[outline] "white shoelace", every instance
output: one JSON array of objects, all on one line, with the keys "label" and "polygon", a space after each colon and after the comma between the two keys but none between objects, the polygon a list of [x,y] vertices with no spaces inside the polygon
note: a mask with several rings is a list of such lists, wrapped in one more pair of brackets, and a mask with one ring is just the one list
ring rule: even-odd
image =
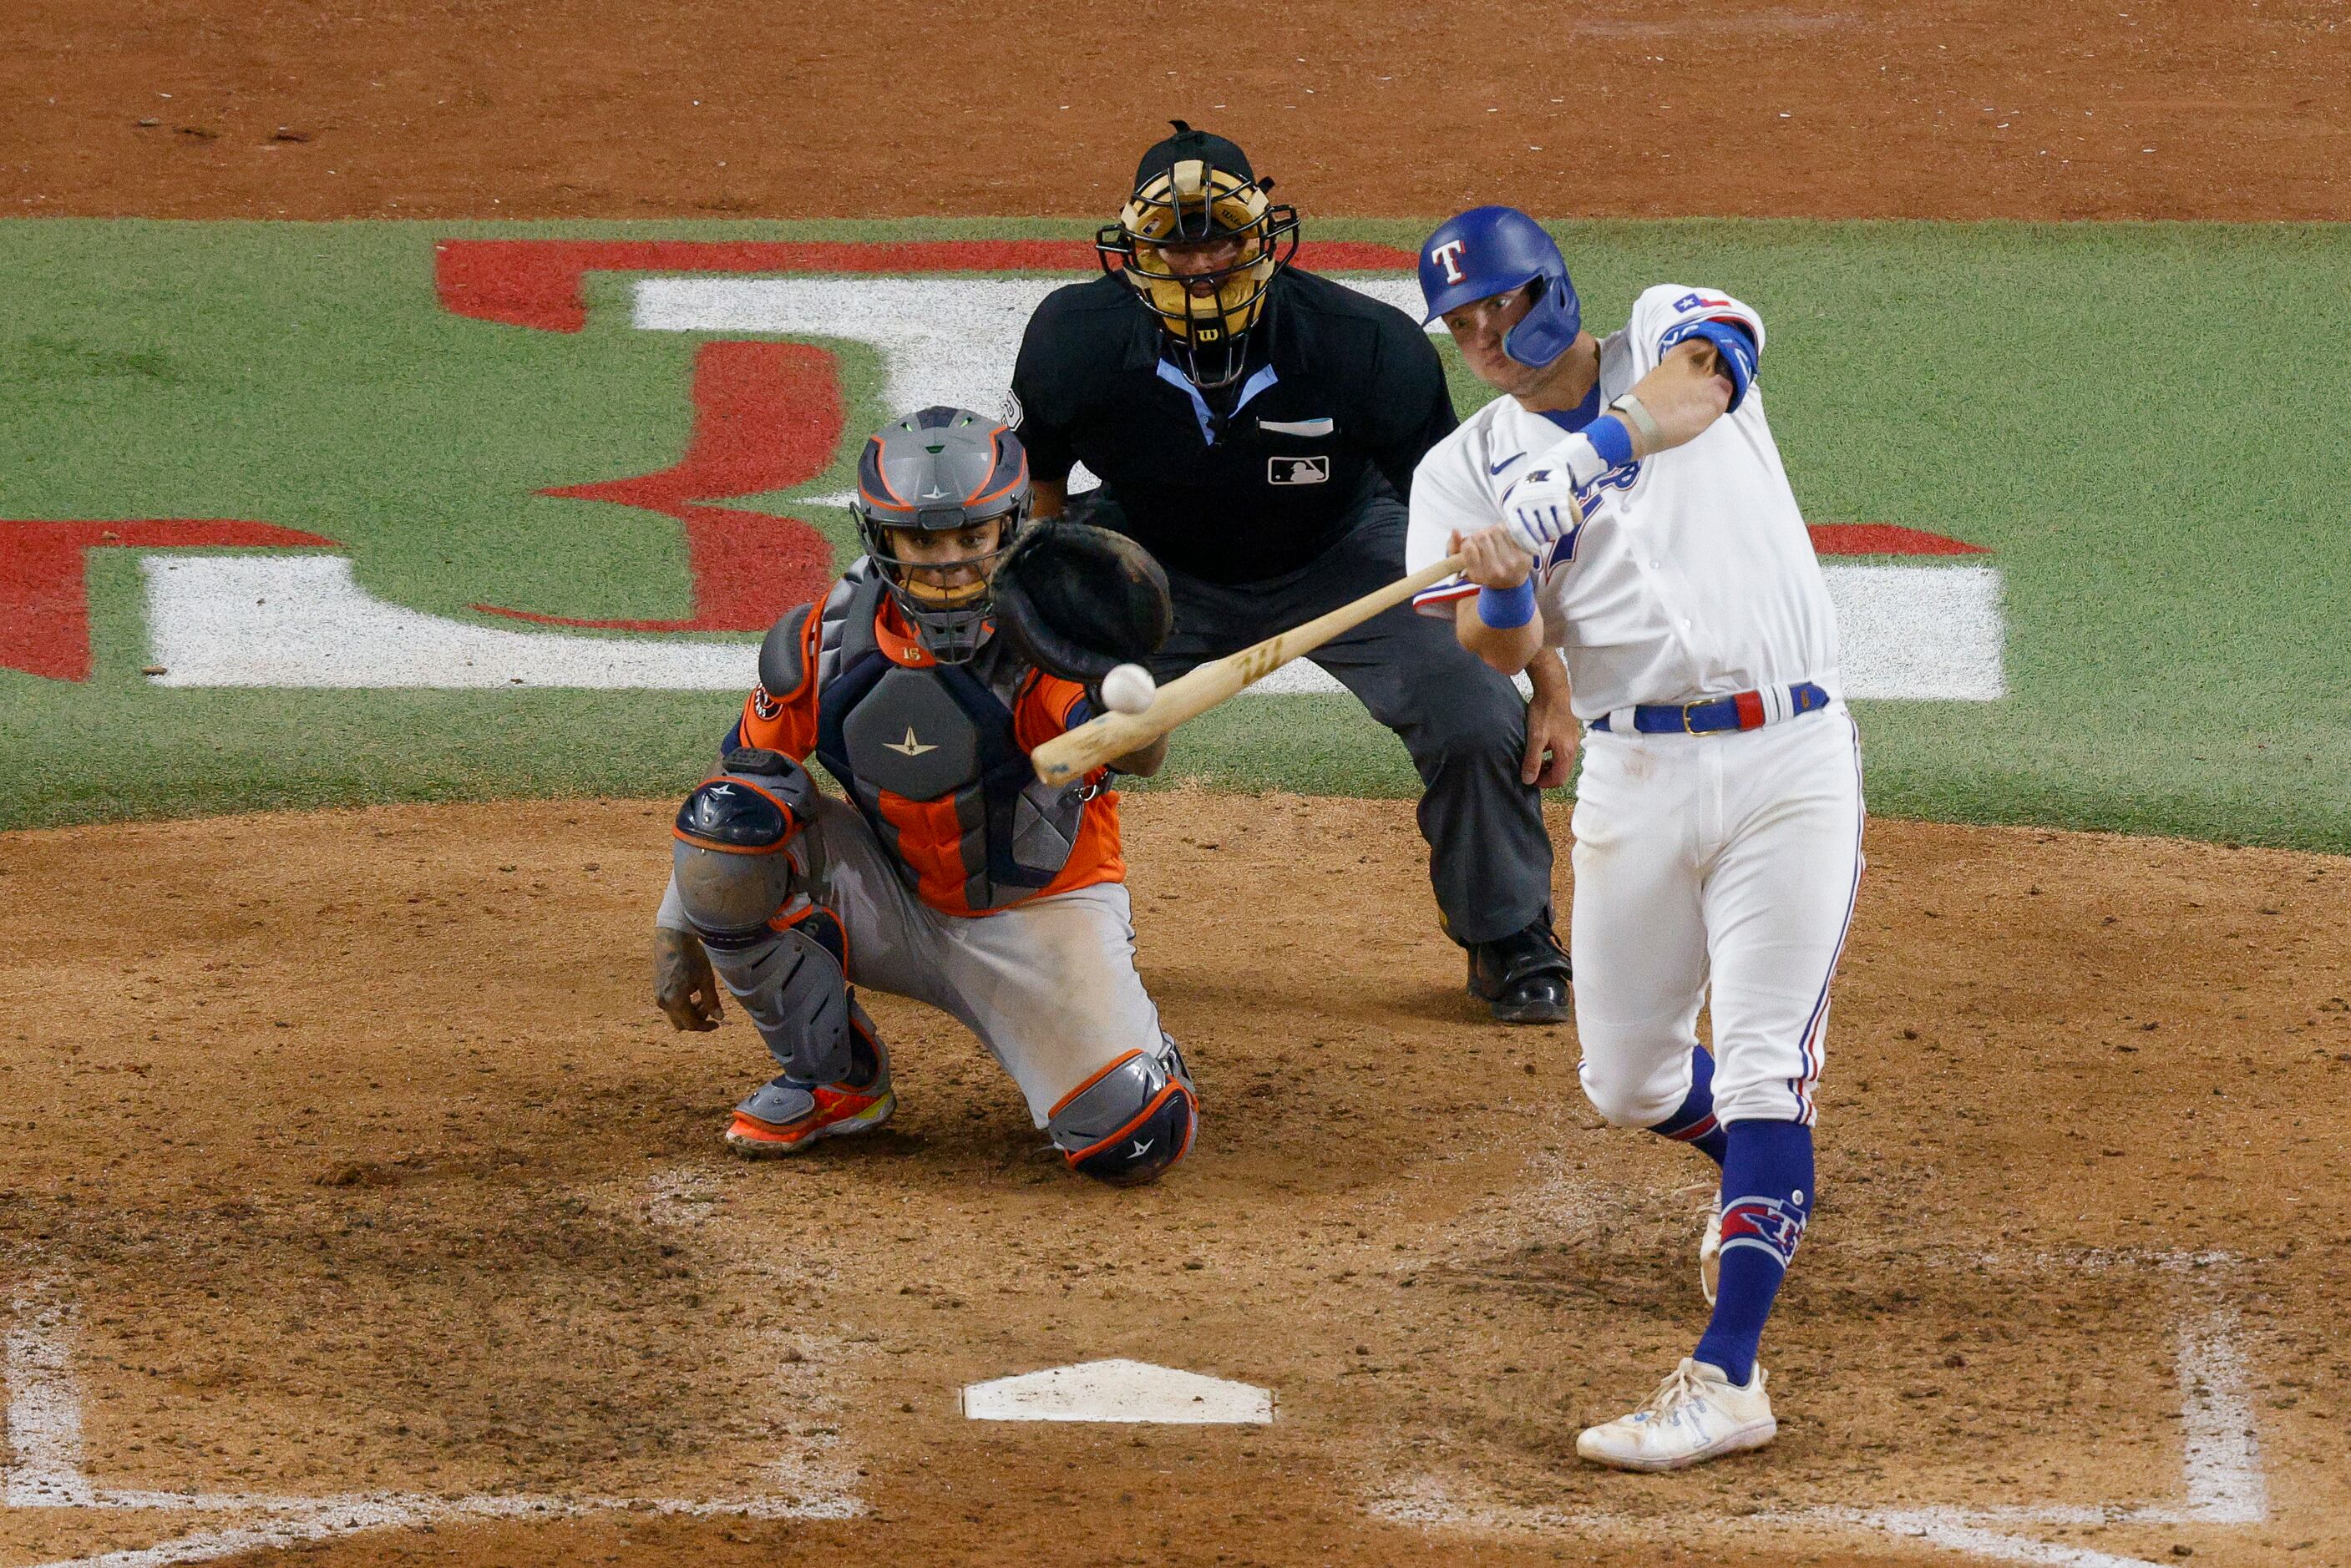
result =
[{"label": "white shoelace", "polygon": [[1636,1414],[1646,1414],[1662,1417],[1669,1414],[1679,1404],[1703,1397],[1704,1392],[1693,1363],[1686,1360],[1666,1377],[1650,1398]]}]

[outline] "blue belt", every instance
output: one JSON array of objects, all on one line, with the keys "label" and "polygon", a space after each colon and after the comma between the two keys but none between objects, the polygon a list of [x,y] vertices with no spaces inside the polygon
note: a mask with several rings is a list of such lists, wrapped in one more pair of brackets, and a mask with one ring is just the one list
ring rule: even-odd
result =
[{"label": "blue belt", "polygon": [[[1753,691],[1678,705],[1641,705],[1633,710],[1633,730],[1642,733],[1702,733],[1758,729],[1773,721],[1772,706],[1784,707],[1778,718],[1791,718],[1825,708],[1831,701],[1829,692],[1810,681],[1778,690],[1771,696],[1784,696],[1784,703],[1772,704],[1764,692]],[[1590,727],[1602,732],[1612,731],[1611,715],[1602,715]]]}]

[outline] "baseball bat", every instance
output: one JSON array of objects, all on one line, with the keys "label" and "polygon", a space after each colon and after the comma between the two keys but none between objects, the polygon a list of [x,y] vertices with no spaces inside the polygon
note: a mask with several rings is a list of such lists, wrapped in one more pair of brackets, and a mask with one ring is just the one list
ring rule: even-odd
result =
[{"label": "baseball bat", "polygon": [[1463,558],[1457,554],[1329,612],[1229,655],[1201,665],[1159,688],[1150,706],[1139,714],[1107,712],[1037,747],[1030,756],[1037,776],[1049,784],[1061,785],[1146,745],[1348,629],[1407,599],[1463,568]]}]

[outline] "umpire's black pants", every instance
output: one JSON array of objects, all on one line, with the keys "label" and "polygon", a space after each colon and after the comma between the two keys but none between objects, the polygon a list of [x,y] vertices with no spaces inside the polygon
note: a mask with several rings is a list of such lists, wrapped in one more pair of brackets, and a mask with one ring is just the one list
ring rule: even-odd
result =
[{"label": "umpire's black pants", "polygon": [[[1345,685],[1374,718],[1401,738],[1425,786],[1417,820],[1430,849],[1431,883],[1448,933],[1466,945],[1511,935],[1533,921],[1552,901],[1552,846],[1541,817],[1539,791],[1520,782],[1526,739],[1526,707],[1511,682],[1458,645],[1451,621],[1420,615],[1406,602],[1338,637],[1306,657]],[[1357,504],[1349,532],[1308,566],[1283,576],[1245,585],[1215,585],[1170,570],[1175,631],[1152,665],[1161,682],[1372,592],[1403,576],[1407,508],[1384,484],[1374,483]],[[1113,498],[1099,493],[1072,513],[1114,530],[1124,523]]]}]

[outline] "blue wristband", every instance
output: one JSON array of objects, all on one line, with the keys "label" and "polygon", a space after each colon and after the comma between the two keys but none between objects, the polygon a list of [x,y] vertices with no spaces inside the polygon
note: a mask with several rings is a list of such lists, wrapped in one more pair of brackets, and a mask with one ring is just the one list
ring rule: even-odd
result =
[{"label": "blue wristband", "polygon": [[1480,587],[1477,603],[1478,617],[1486,627],[1496,629],[1510,629],[1526,626],[1533,618],[1537,607],[1531,575],[1514,588],[1499,589]]},{"label": "blue wristband", "polygon": [[1634,459],[1633,438],[1625,421],[1614,414],[1608,414],[1593,421],[1583,432],[1609,471],[1629,464]]}]

